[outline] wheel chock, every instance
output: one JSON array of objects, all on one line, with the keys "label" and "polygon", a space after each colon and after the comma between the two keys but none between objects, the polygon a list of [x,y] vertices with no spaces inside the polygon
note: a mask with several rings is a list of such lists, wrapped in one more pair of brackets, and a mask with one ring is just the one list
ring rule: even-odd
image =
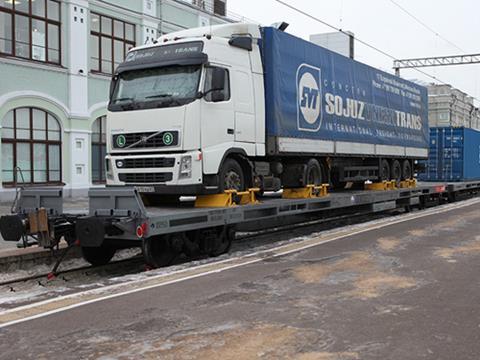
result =
[{"label": "wheel chock", "polygon": [[365,190],[377,191],[381,191],[394,190],[397,188],[396,185],[396,181],[383,181],[381,182],[373,183],[369,184],[365,184]]},{"label": "wheel chock", "polygon": [[237,203],[240,205],[247,205],[258,204],[259,202],[256,198],[256,193],[260,191],[260,189],[258,188],[251,188],[244,192],[237,192],[236,194],[239,198]]},{"label": "wheel chock", "polygon": [[246,191],[242,192],[238,192],[234,190],[227,190],[221,194],[203,195],[197,196],[195,203],[195,208],[205,208],[232,207],[238,205],[246,205],[257,204],[259,203],[256,197],[256,193],[261,190],[258,188],[251,188]]},{"label": "wheel chock", "polygon": [[306,199],[324,197],[328,195],[328,190],[329,184],[323,184],[319,186],[313,185],[308,185],[303,188],[287,188],[283,190],[282,199]]},{"label": "wheel chock", "polygon": [[197,208],[222,207],[230,207],[235,206],[235,203],[233,197],[236,192],[235,190],[226,190],[225,192],[220,194],[204,195],[200,195],[196,197],[195,206]]},{"label": "wheel chock", "polygon": [[407,179],[409,180],[405,180],[401,182],[400,181],[399,188],[416,188],[417,184],[417,180],[415,179]]}]

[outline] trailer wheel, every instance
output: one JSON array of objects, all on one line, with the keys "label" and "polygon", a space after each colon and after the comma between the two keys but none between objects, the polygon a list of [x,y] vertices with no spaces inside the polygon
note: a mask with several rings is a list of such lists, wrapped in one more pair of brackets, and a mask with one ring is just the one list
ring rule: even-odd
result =
[{"label": "trailer wheel", "polygon": [[304,185],[321,185],[323,182],[323,178],[322,169],[319,162],[315,159],[310,159],[307,164],[306,170],[306,174],[305,178],[306,180],[306,184]]},{"label": "trailer wheel", "polygon": [[397,185],[398,184],[401,182],[402,178],[402,168],[399,161],[398,160],[394,160],[392,163],[391,170],[391,175],[390,179],[396,181]]},{"label": "trailer wheel", "polygon": [[100,266],[108,264],[115,254],[117,249],[109,246],[103,245],[100,247],[82,247],[82,253],[83,259],[89,263],[94,266]]},{"label": "trailer wheel", "polygon": [[166,235],[167,236],[156,236],[144,239],[143,238],[142,245],[142,251],[146,264],[155,268],[165,267],[171,264],[178,254],[178,251],[175,251],[170,241],[170,236]]},{"label": "trailer wheel", "polygon": [[403,163],[402,170],[402,180],[407,180],[412,178],[413,176],[411,164],[409,160],[405,160]]},{"label": "trailer wheel", "polygon": [[235,159],[227,158],[223,164],[220,171],[219,176],[219,189],[222,194],[226,190],[245,191],[245,177],[242,168],[239,163]]},{"label": "trailer wheel", "polygon": [[381,161],[380,172],[379,176],[381,181],[386,181],[390,180],[390,166],[388,161],[384,159],[384,160]]}]

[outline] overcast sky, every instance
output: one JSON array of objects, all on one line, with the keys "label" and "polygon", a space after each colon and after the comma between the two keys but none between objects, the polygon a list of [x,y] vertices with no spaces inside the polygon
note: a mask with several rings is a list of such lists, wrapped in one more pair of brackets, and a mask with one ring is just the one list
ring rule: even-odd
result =
[{"label": "overcast sky", "polygon": [[[455,55],[461,54],[461,49],[467,54],[480,53],[480,2],[473,0],[349,0],[283,0],[288,3],[343,30],[350,30],[360,39],[369,43],[398,58],[408,58],[432,56]],[[285,21],[291,24],[287,31],[308,40],[310,34],[329,32],[334,30],[291,10],[273,0],[228,0],[229,10],[266,25],[279,21]],[[480,100],[480,64],[458,66],[423,68],[423,70]],[[392,60],[356,42],[355,48],[357,60],[382,69],[391,72],[393,64]],[[428,82],[434,81],[413,70],[402,70],[402,76],[409,79],[418,79]],[[392,1],[400,5],[441,36],[431,32],[397,7]],[[449,40],[453,45],[441,38]]]}]

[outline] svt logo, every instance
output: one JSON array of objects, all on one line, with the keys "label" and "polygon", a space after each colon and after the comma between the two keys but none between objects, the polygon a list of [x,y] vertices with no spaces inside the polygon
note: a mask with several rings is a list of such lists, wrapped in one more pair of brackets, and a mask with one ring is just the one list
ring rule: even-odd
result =
[{"label": "svt logo", "polygon": [[297,126],[299,130],[306,131],[318,131],[321,125],[322,116],[321,97],[321,92],[320,88],[321,80],[321,69],[305,64],[303,64],[298,67],[297,74]]},{"label": "svt logo", "polygon": [[303,91],[301,103],[300,107],[305,108],[316,109],[317,105],[317,101],[319,96],[319,90],[317,89],[313,89],[305,86],[304,88],[303,86]]}]

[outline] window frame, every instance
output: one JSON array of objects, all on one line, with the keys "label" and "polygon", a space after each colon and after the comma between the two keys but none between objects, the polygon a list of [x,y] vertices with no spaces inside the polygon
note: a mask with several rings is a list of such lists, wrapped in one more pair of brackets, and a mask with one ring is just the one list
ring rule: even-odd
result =
[{"label": "window frame", "polygon": [[[226,77],[228,80],[228,97],[221,101],[217,101],[209,100],[205,97],[204,100],[209,103],[221,103],[228,102],[232,99],[231,88],[231,84],[230,71],[228,68],[220,66],[214,65],[209,65],[204,67],[207,72],[210,69],[218,68],[224,70],[226,73]],[[203,86],[204,92],[208,91],[206,88],[206,83],[207,79],[205,75],[205,78]],[[212,92],[208,95],[213,95],[214,92]]]},{"label": "window frame", "polygon": [[[106,177],[105,158],[99,158],[99,162],[96,166],[100,165],[99,168],[104,171],[100,171],[100,178],[101,179],[97,180],[93,178],[93,165],[94,161],[93,152],[93,145],[101,146],[99,147],[104,146],[106,151],[106,149],[106,115],[104,115],[96,118],[92,125],[91,151],[91,158],[92,184],[96,184],[100,185],[102,184],[106,184]],[[97,121],[99,121],[99,141],[93,141],[93,135],[94,133],[93,128]],[[102,122],[103,119],[105,119],[105,129],[103,129]],[[105,136],[103,139],[102,136],[102,130],[105,130],[104,134]]]},{"label": "window frame", "polygon": [[[62,24],[61,1],[57,0],[35,0],[38,1],[44,1],[45,7],[45,14],[43,17],[33,13],[31,0],[28,0],[28,12],[17,10],[15,1],[12,1],[11,8],[3,6],[0,1],[0,12],[8,14],[11,16],[11,33],[12,53],[0,52],[0,57],[11,57],[30,61],[58,66],[62,66]],[[15,31],[16,19],[17,16],[23,16],[28,18],[28,36],[29,56],[27,57],[17,55],[16,46],[16,35]],[[32,24],[33,20],[43,21],[45,24],[45,60],[33,59],[33,48],[34,46],[32,36]],[[58,58],[58,62],[52,61],[49,60],[49,46],[48,25],[50,24],[58,27],[58,50],[59,54]],[[58,16],[58,21],[48,18],[48,1],[52,1],[58,4],[59,13]]]},{"label": "window frame", "polygon": [[[11,110],[13,113],[13,138],[8,138],[1,136],[1,140],[2,144],[12,144],[13,172],[13,181],[5,181],[2,177],[2,184],[6,187],[12,187],[16,186],[15,179],[17,176],[17,184],[26,185],[63,185],[62,178],[63,171],[62,166],[62,129],[59,121],[56,116],[42,109],[34,107],[19,107]],[[34,155],[34,144],[44,144],[46,148],[45,156],[46,158],[46,182],[35,182]],[[16,171],[17,163],[17,144],[29,144],[29,151],[30,169],[22,171],[24,173],[28,171],[30,175],[30,181],[21,182],[21,173]],[[21,109],[27,109],[29,116],[29,138],[27,139],[17,138],[17,110]],[[49,153],[50,145],[59,146],[59,180],[50,181],[50,157]],[[45,117],[45,130],[45,140],[39,139],[34,139],[33,116],[34,110],[41,111]],[[59,140],[49,140],[48,114],[49,115],[54,118],[58,125]],[[6,169],[2,168],[2,172]],[[2,128],[4,128],[3,123],[2,124]],[[19,129],[26,130],[24,128]]]},{"label": "window frame", "polygon": [[[126,46],[130,45],[135,48],[136,44],[136,24],[117,18],[91,11],[90,14],[90,19],[89,23],[90,29],[89,43],[91,43],[93,37],[96,37],[98,41],[98,45],[97,49],[98,53],[98,59],[94,59],[90,53],[89,56],[89,68],[91,73],[96,74],[112,76],[115,70],[115,41],[119,41],[123,43],[124,58],[120,60],[123,61],[128,51]],[[107,38],[110,43],[111,59],[109,60],[111,63],[111,72],[104,72],[102,68],[102,38]],[[110,34],[103,32],[102,25],[102,21],[103,17],[109,19],[111,23],[110,28]],[[123,37],[117,37],[115,33],[115,22],[121,22],[123,26]],[[133,26],[133,40],[128,40],[126,36],[126,24]],[[98,31],[92,29],[91,22],[92,15],[98,17]],[[97,69],[92,68],[92,61],[97,61]]]}]

